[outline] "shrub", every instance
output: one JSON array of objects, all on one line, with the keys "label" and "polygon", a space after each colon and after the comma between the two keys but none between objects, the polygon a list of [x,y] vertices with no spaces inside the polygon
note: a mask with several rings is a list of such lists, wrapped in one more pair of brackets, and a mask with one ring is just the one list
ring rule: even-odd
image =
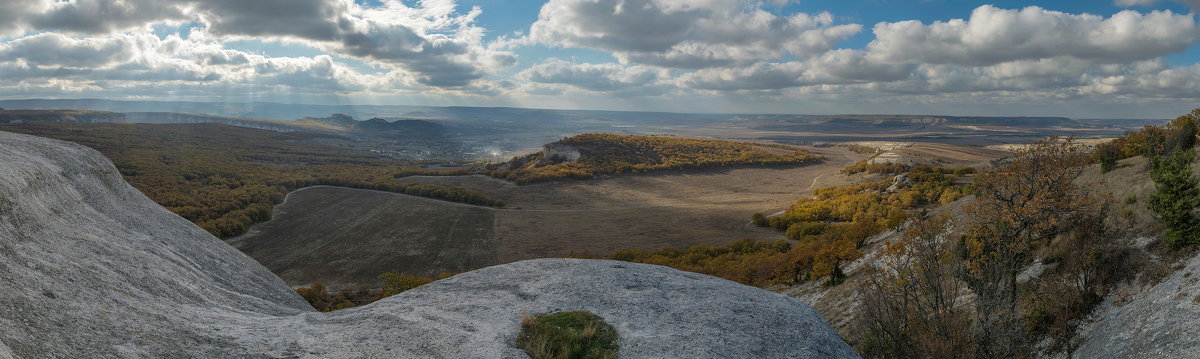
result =
[{"label": "shrub", "polygon": [[761,227],[769,227],[769,222],[764,213],[757,212],[752,215],[752,221],[756,226]]},{"label": "shrub", "polygon": [[433,281],[431,278],[419,277],[407,274],[388,272],[379,276],[385,283],[378,296],[379,299],[400,293],[429,283]]},{"label": "shrub", "polygon": [[[380,278],[385,281],[382,289],[374,290],[364,286],[355,291],[344,289],[334,295],[330,295],[328,288],[320,282],[316,282],[308,287],[295,288],[295,291],[315,309],[324,312],[364,305],[420,286],[432,282],[434,279],[405,274],[391,272],[381,274]],[[443,279],[451,276],[454,274],[442,273],[438,279]]]},{"label": "shrub", "polygon": [[1101,166],[1101,172],[1106,173],[1116,168],[1117,162],[1120,158],[1122,154],[1120,144],[1115,141],[1101,145],[1096,148],[1095,154]]},{"label": "shrub", "polygon": [[532,359],[589,358],[616,358],[619,346],[617,331],[597,315],[584,311],[575,311],[523,317],[516,345],[526,351]]},{"label": "shrub", "polygon": [[315,309],[322,312],[330,310],[333,301],[326,288],[321,282],[315,282],[309,287],[301,287],[294,290]]}]

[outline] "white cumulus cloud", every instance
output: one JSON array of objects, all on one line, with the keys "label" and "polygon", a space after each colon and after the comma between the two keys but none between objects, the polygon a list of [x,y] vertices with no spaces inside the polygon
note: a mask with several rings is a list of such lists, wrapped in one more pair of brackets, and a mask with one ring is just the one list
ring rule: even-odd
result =
[{"label": "white cumulus cloud", "polygon": [[745,1],[632,0],[551,0],[541,10],[538,20],[531,27],[528,41],[556,46],[593,48],[610,52],[623,63],[636,63],[675,68],[692,69],[753,64],[764,59],[777,58],[787,55],[806,57],[824,53],[846,38],[861,31],[861,24],[834,25],[833,16],[827,12],[814,15],[801,13],[785,16],[776,15]]}]

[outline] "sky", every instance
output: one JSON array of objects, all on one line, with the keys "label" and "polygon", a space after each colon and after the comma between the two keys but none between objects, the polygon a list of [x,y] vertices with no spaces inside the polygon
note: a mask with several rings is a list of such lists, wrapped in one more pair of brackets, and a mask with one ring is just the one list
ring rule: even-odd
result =
[{"label": "sky", "polygon": [[1200,0],[1070,0],[1044,1],[888,0],[275,0],[6,0],[0,3],[0,98],[98,98],[124,100],[488,106],[720,113],[788,113],[797,114],[886,113],[961,115],[1037,115],[1104,118],[1169,118],[1200,107]]}]

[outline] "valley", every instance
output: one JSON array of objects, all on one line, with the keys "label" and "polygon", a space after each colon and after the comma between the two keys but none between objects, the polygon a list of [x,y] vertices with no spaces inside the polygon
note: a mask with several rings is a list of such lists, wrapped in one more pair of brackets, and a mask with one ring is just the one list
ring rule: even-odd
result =
[{"label": "valley", "polygon": [[[376,283],[379,273],[399,272],[428,277],[484,266],[528,259],[580,255],[606,255],[615,251],[634,249],[686,248],[697,245],[720,246],[742,238],[770,242],[784,237],[782,233],[750,224],[752,213],[778,213],[816,189],[879,180],[879,174],[843,175],[840,169],[871,156],[839,146],[824,147],[803,147],[824,160],[811,165],[663,171],[580,180],[565,180],[522,185],[482,175],[402,177],[402,181],[464,188],[506,201],[506,208],[490,208],[432,201],[391,193],[329,187],[306,188],[290,193],[286,202],[276,208],[272,220],[252,227],[248,233],[229,242],[270,268],[295,287],[318,281],[335,290]],[[904,142],[904,154],[943,165],[980,165],[1007,153],[974,147]]]}]

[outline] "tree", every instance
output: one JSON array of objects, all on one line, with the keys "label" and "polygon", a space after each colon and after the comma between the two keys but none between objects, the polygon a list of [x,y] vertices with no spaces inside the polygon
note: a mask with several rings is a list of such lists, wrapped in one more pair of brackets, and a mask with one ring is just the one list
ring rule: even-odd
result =
[{"label": "tree", "polygon": [[1196,178],[1192,175],[1191,164],[1196,156],[1192,149],[1178,151],[1169,157],[1152,158],[1151,176],[1157,186],[1157,192],[1149,198],[1148,206],[1156,215],[1161,223],[1166,227],[1165,242],[1170,248],[1178,248],[1186,245],[1200,243],[1200,220],[1197,216],[1195,210],[1200,204],[1200,187]]},{"label": "tree", "polygon": [[1179,150],[1185,150],[1193,148],[1196,143],[1196,137],[1198,129],[1197,118],[1200,113],[1200,108],[1186,115],[1178,117],[1167,124],[1166,150],[1172,152]]},{"label": "tree", "polygon": [[840,284],[844,280],[846,276],[841,267],[843,262],[851,261],[862,257],[862,253],[857,250],[853,240],[838,240],[823,246],[816,254],[816,259],[813,264],[812,269],[814,277],[830,277],[825,285],[835,285]]},{"label": "tree", "polygon": [[966,303],[960,300],[965,285],[959,276],[965,268],[957,252],[957,243],[947,232],[953,224],[947,216],[935,218],[913,222],[901,239],[888,244],[879,261],[868,267],[863,286],[858,291],[862,305],[855,332],[860,351],[867,357],[890,358],[961,358],[972,357],[974,352],[970,334],[971,317]]},{"label": "tree", "polygon": [[1096,155],[1101,167],[1101,172],[1106,173],[1116,168],[1117,162],[1122,156],[1120,144],[1112,142],[1097,146]]},{"label": "tree", "polygon": [[975,338],[980,345],[976,354],[980,357],[1019,357],[1026,355],[1027,341],[1018,319],[1017,302],[1019,294],[1017,275],[1030,261],[1030,254],[1035,247],[1046,243],[1055,236],[1095,217],[1102,209],[1102,200],[1075,182],[1088,162],[1088,154],[1078,149],[1071,138],[1063,140],[1052,138],[1018,151],[1009,161],[977,175],[974,184],[976,200],[965,208],[970,223],[967,228],[964,280],[977,296],[976,307],[979,321]]}]

